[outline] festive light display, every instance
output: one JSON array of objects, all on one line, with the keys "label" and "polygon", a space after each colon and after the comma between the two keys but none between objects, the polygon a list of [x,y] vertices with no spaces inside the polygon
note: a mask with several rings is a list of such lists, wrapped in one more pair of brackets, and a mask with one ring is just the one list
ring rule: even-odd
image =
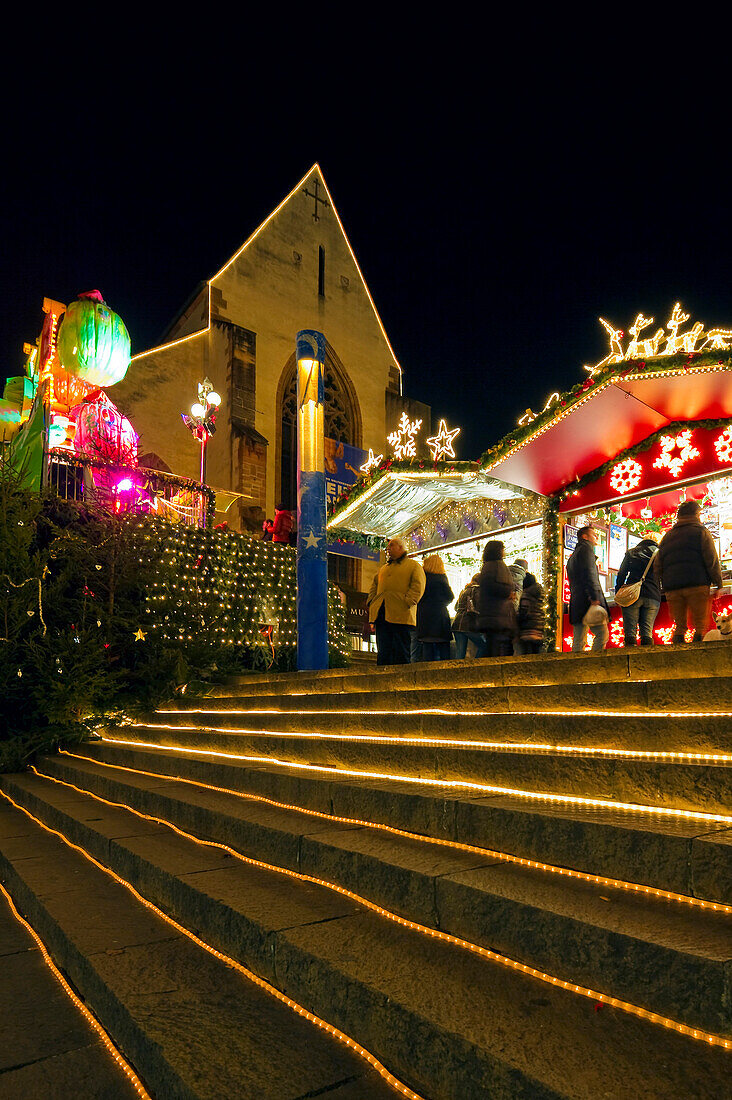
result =
[{"label": "festive light display", "polygon": [[391,432],[386,438],[394,449],[394,455],[397,460],[416,457],[415,436],[422,424],[421,418],[411,422],[405,410],[403,411],[395,431]]},{"label": "festive light display", "polygon": [[[501,861],[616,889],[645,894],[666,901],[673,901],[686,906],[732,915],[732,906],[672,892],[643,884],[616,879],[549,864],[508,853],[483,848],[463,842],[418,834],[380,822],[341,816],[303,806],[274,800],[264,796],[211,784],[179,775],[134,768],[98,759],[94,763],[102,769],[118,771],[184,784],[285,810],[292,811],[321,820],[351,826],[371,829],[406,838],[425,845],[432,845],[458,851],[463,851]],[[61,748],[60,754],[87,762],[89,757]],[[593,716],[601,716],[603,712],[592,712]],[[565,712],[569,716],[577,712]]]},{"label": "festive light display", "polygon": [[375,457],[373,450],[369,447],[368,457],[367,461],[359,467],[361,473],[365,475],[369,473],[373,469],[377,468],[383,459],[383,453]]},{"label": "festive light display", "polygon": [[[32,769],[36,774],[59,785],[73,789],[106,805],[127,810],[143,820],[148,820],[167,827],[177,834],[203,847],[214,848],[247,865],[330,890],[353,901],[389,921],[422,935],[470,952],[479,957],[525,974],[557,987],[588,997],[599,998],[601,1003],[609,1003],[633,1015],[650,1020],[665,1027],[725,1049],[732,1049],[732,1040],[684,1024],[625,1001],[561,979],[452,934],[420,924],[383,907],[365,897],[335,883],[308,874],[258,860],[218,841],[205,840],[179,827],[166,819],[147,814],[123,803],[118,803],[99,796],[86,789]],[[420,1100],[416,1093],[404,1093]],[[116,874],[99,864],[109,874]]]},{"label": "festive light display", "polygon": [[329,1023],[306,1009],[245,967],[240,962],[218,950],[165,913],[137,891],[132,884],[96,859],[82,847],[73,842],[61,832],[48,826],[28,810],[16,802],[4,791],[0,791],[0,795],[49,834],[54,835],[124,888],[154,915],[215,958],[235,970],[249,981],[340,1042],[370,1064],[383,1079],[400,1094],[411,1100],[424,1100],[420,1096],[401,1082],[366,1049]]},{"label": "festive light display", "polygon": [[714,442],[715,449],[719,462],[725,464],[732,462],[732,427],[727,427]]},{"label": "festive light display", "polygon": [[105,303],[100,292],[95,290],[83,294],[68,306],[58,334],[58,353],[62,366],[69,373],[95,386],[111,386],[124,378],[130,362],[130,338],[123,321]]},{"label": "festive light display", "polygon": [[677,301],[666,324],[669,335],[665,334],[664,327],[658,328],[652,337],[640,339],[640,334],[653,323],[654,317],[646,318],[641,311],[627,331],[631,338],[624,349],[622,343],[625,333],[602,318],[598,318],[609,336],[610,349],[608,355],[593,366],[584,366],[591,378],[608,366],[617,364],[623,361],[674,355],[684,352],[690,354],[697,351],[729,349],[732,345],[732,330],[716,328],[704,333],[703,322],[698,322],[685,332],[680,334],[679,330],[689,319],[689,314],[683,312],[681,304]]},{"label": "festive light display", "polygon": [[[163,749],[168,753],[175,752],[187,755],[199,755],[213,758],[267,765],[275,769],[288,769],[339,777],[348,776],[360,779],[381,780],[461,791],[508,796],[555,805],[562,804],[591,808],[629,811],[646,816],[668,817],[678,820],[696,820],[722,823],[727,827],[732,827],[732,815],[718,814],[704,811],[626,802],[616,800],[507,787],[465,780],[440,779],[423,776],[362,770],[340,766],[320,765],[281,759],[277,757],[227,752],[122,738],[105,735],[101,739],[103,743],[129,747]],[[142,723],[130,722],[126,728],[180,730],[179,726],[156,723]]]},{"label": "festive light display", "polygon": [[617,491],[619,495],[625,495],[640,483],[642,472],[642,467],[638,462],[631,458],[627,458],[615,465],[611,471],[610,482],[613,488]]},{"label": "festive light display", "polygon": [[34,929],[18,911],[8,890],[0,882],[0,892],[5,898],[14,918],[30,935],[38,947],[43,961],[67,996],[100,1039],[104,1047],[121,1070],[141,1100],[153,1100],[132,1068],[119,1051],[106,1031],[71,987],[53,961],[45,945]]},{"label": "festive light display", "polygon": [[[295,549],[229,532],[203,529],[151,519],[143,521],[130,519],[129,534],[138,553],[141,570],[146,582],[145,631],[154,640],[185,642],[206,637],[211,644],[247,646],[256,664],[271,667],[273,647],[282,668],[292,668],[296,649],[295,583]],[[343,662],[350,651],[339,590],[331,583],[328,593],[328,631],[331,660]]]},{"label": "festive light display", "polygon": [[456,458],[452,442],[455,437],[460,433],[461,429],[457,428],[450,430],[447,429],[446,421],[442,418],[439,423],[439,428],[436,436],[427,439],[427,444],[430,449],[433,461],[438,461],[447,458]]},{"label": "festive light display", "polygon": [[[685,464],[690,460],[699,456],[700,452],[691,444],[692,432],[689,428],[675,435],[662,436],[660,442],[663,453],[654,461],[653,466],[660,469],[668,469],[674,478],[678,478]],[[672,453],[676,450],[677,454]]]}]

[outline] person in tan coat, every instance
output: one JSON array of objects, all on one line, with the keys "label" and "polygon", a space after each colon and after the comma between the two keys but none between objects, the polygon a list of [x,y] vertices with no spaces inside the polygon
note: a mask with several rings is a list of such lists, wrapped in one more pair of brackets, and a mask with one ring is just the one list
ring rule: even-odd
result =
[{"label": "person in tan coat", "polygon": [[405,546],[401,539],[393,538],[387,544],[387,562],[380,569],[373,581],[368,595],[369,621],[375,625],[377,648],[377,665],[410,663],[411,632],[416,626],[416,606],[425,590],[426,580],[422,566],[416,561],[407,557]]}]

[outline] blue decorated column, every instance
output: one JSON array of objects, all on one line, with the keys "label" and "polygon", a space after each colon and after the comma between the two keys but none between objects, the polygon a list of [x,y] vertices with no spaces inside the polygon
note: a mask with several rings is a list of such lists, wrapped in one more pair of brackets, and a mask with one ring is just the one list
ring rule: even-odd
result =
[{"label": "blue decorated column", "polygon": [[296,350],[297,364],[298,426],[297,525],[297,659],[299,670],[319,670],[328,668],[326,498],[324,455],[324,379],[325,337],[317,331],[303,330],[297,334]]}]

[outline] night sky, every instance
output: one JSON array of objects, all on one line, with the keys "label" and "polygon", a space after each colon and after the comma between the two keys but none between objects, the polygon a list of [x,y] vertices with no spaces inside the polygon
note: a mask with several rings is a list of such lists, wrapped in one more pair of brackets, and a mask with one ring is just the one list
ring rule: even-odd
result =
[{"label": "night sky", "polygon": [[202,78],[188,56],[154,79],[146,77],[144,59],[128,66],[101,63],[88,84],[66,77],[53,109],[43,97],[16,98],[4,129],[8,171],[3,182],[0,353],[5,375],[21,367],[23,341],[36,339],[43,295],[68,302],[80,291],[98,287],[130,329],[134,352],[152,346],[198,282],[211,276],[317,160],[321,167],[402,368],[406,394],[432,404],[434,414],[465,428],[456,445],[459,458],[474,458],[513,426],[528,405],[539,410],[552,390],[570,388],[607,349],[598,314],[626,329],[640,309],[663,325],[677,299],[696,321],[732,327],[729,140],[717,122],[713,104],[728,101],[725,70],[654,81],[636,69],[611,70],[597,58],[558,83],[554,76],[561,59],[544,57],[540,68],[526,55],[497,59],[469,79],[445,73],[399,88],[386,58],[383,77],[363,86],[364,66],[329,74],[308,97],[297,80],[259,70]]}]

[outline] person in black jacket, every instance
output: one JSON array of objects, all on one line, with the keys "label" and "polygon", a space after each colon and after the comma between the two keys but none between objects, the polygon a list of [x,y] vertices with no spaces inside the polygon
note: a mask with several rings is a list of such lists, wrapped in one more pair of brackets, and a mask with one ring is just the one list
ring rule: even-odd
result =
[{"label": "person in black jacket", "polygon": [[542,587],[537,581],[533,574],[527,572],[523,581],[523,585],[518,612],[518,623],[519,637],[523,653],[528,654],[537,654],[541,652],[543,645],[545,622],[544,593]]},{"label": "person in black jacket", "polygon": [[694,641],[701,641],[710,625],[711,605],[710,585],[718,590],[722,585],[721,569],[713,537],[700,520],[701,507],[698,500],[686,500],[678,507],[676,524],[663,536],[653,567],[666,595],[669,612],[675,623],[673,643],[683,643],[688,619],[692,620],[694,628]]},{"label": "person in black jacket", "polygon": [[513,601],[513,587],[512,578],[504,561],[504,543],[498,540],[489,540],[484,547],[483,562],[479,578],[478,607],[478,629],[485,634],[487,643],[486,654],[490,656],[502,656],[511,655],[513,651],[513,640],[517,634],[516,610]]},{"label": "person in black jacket", "polygon": [[416,636],[422,647],[422,660],[429,661],[448,660],[450,655],[450,641],[452,637],[451,621],[447,609],[448,605],[453,602],[454,596],[447,579],[443,562],[439,555],[435,554],[427,557],[422,564],[426,580],[425,590],[417,605],[416,620]]},{"label": "person in black jacket", "polygon": [[[658,580],[651,565],[644,576],[639,598],[634,604],[621,608],[623,620],[624,646],[636,646],[636,633],[640,624],[640,646],[653,645],[653,627],[660,607],[661,593]],[[624,585],[638,582],[658,549],[655,541],[650,538],[645,538],[625,554],[616,579],[616,591]]]},{"label": "person in black jacket", "polygon": [[572,652],[583,652],[587,637],[587,627],[582,621],[591,606],[598,605],[604,609],[607,617],[604,624],[593,627],[593,651],[603,651],[609,638],[609,617],[607,604],[600,584],[594,548],[597,544],[597,535],[591,526],[585,526],[578,531],[577,544],[567,562],[566,571],[570,589],[569,617],[573,630]]}]

